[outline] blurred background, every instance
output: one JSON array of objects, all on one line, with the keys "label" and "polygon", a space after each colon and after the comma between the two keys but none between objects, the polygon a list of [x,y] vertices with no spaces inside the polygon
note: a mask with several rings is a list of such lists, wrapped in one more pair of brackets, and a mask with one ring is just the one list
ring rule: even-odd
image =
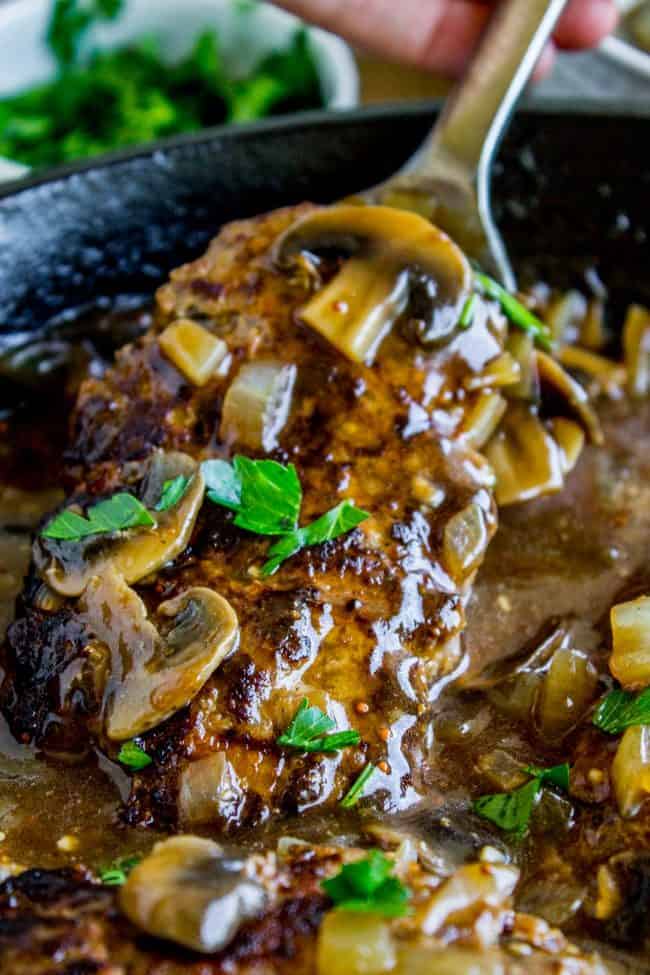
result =
[{"label": "blurred background", "polygon": [[[0,0],[0,177],[4,179],[119,148],[219,124],[249,122],[272,115],[324,107],[334,110],[370,103],[441,96],[449,90],[450,82],[438,76],[386,62],[351,48],[338,37],[302,24],[284,11],[254,0],[101,0]],[[648,104],[650,97],[650,0],[620,0],[622,19],[617,35],[607,39],[598,50],[577,54],[560,54],[552,74],[534,89],[535,99],[595,97],[606,101]]]}]

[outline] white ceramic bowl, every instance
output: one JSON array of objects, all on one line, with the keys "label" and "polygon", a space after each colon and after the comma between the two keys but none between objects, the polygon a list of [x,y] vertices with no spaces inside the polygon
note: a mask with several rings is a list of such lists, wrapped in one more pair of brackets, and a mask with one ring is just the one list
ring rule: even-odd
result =
[{"label": "white ceramic bowl", "polygon": [[[88,46],[116,46],[147,34],[157,37],[165,54],[172,59],[187,53],[199,32],[207,28],[215,29],[222,44],[224,61],[231,70],[244,72],[262,56],[286,43],[299,22],[295,17],[271,5],[243,0],[126,0],[125,11],[116,23],[103,24],[93,29],[88,38]],[[0,97],[14,93],[51,77],[55,66],[44,39],[52,4],[50,0],[12,0],[0,6]],[[316,28],[309,28],[309,35],[320,78],[326,106],[331,109],[350,108],[358,103],[358,74],[354,57],[349,47],[338,37]],[[0,179],[14,178],[26,169],[0,158]]]}]

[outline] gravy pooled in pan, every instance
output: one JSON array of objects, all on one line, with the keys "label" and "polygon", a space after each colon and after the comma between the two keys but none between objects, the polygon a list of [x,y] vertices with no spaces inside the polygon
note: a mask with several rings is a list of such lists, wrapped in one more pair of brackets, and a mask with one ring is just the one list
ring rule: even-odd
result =
[{"label": "gravy pooled in pan", "polygon": [[228,972],[409,973],[598,972],[646,957],[647,793],[650,788],[650,701],[650,600],[646,600],[650,456],[650,314],[635,306],[624,325],[622,363],[606,358],[600,307],[573,293],[521,303],[471,267],[451,240],[414,214],[381,207],[305,206],[224,227],[204,257],[176,271],[158,294],[153,328],[118,353],[114,367],[81,383],[65,454],[66,500],[42,519],[35,536],[28,575],[5,640],[0,696],[7,752],[6,873],[0,892],[0,959],[10,972]]}]

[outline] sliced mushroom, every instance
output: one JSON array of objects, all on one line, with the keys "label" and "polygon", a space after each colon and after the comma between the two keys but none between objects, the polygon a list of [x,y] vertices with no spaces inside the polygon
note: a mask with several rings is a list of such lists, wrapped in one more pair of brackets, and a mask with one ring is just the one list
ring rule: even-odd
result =
[{"label": "sliced mushroom", "polygon": [[222,441],[236,443],[255,450],[264,449],[267,453],[278,447],[278,438],[288,419],[297,370],[295,366],[275,361],[257,361],[243,365],[225,395],[223,404],[220,434]]},{"label": "sliced mushroom", "polygon": [[261,916],[265,910],[269,900],[267,892],[251,873],[245,861],[224,856],[221,846],[208,839],[187,835],[172,838],[155,845],[151,853],[134,868],[120,892],[120,904],[127,917],[142,930],[151,935],[169,940],[193,950],[206,954],[217,952],[228,945],[242,925]]},{"label": "sliced mushroom", "polygon": [[149,511],[157,524],[150,528],[141,528],[105,535],[94,535],[76,542],[62,541],[40,537],[34,547],[35,562],[51,588],[62,595],[70,597],[81,595],[92,577],[100,575],[110,568],[124,577],[127,583],[138,582],[178,556],[188,544],[203,500],[205,488],[202,474],[193,459],[182,453],[165,453],[158,451],[152,458],[141,501],[152,510],[160,497],[164,481],[182,475],[192,477],[187,489],[178,504],[163,512]]},{"label": "sliced mushroom", "polygon": [[223,340],[211,334],[206,328],[188,319],[179,319],[167,327],[159,337],[159,344],[164,354],[189,381],[196,386],[203,386],[220,367],[228,355],[228,347]]},{"label": "sliced mushroom", "polygon": [[579,383],[572,378],[551,356],[538,350],[536,354],[537,363],[541,382],[550,386],[563,399],[567,402],[582,424],[591,442],[597,445],[603,445],[603,436],[598,418],[590,403],[588,394]]},{"label": "sliced mushroom", "polygon": [[237,616],[227,600],[208,588],[194,587],[159,606],[155,615],[158,626],[149,618],[145,605],[136,592],[113,569],[107,569],[103,574],[92,578],[79,602],[80,617],[96,639],[110,650],[109,676],[104,693],[103,717],[107,737],[117,741],[130,739],[155,727],[191,701],[221,662],[234,649],[238,635]]},{"label": "sliced mushroom", "polygon": [[479,395],[474,403],[465,414],[461,430],[461,435],[467,443],[477,449],[481,449],[490,439],[497,429],[507,409],[507,403],[503,396],[496,392],[490,392]]},{"label": "sliced mushroom", "polygon": [[549,420],[549,427],[553,437],[557,443],[561,453],[562,472],[566,475],[574,468],[579,458],[585,443],[585,435],[583,429],[575,422],[563,417],[559,417]]},{"label": "sliced mushroom", "polygon": [[499,431],[486,446],[484,453],[496,476],[496,489],[495,494],[498,505],[503,506],[525,501],[560,490],[563,485],[563,460],[560,449],[534,412],[523,405],[513,403],[503,419]]},{"label": "sliced mushroom", "polygon": [[456,328],[471,285],[470,268],[462,252],[446,235],[417,214],[383,206],[338,205],[309,214],[291,227],[277,242],[274,259],[282,266],[301,253],[335,249],[343,252],[350,258],[333,280],[319,291],[300,311],[302,319],[355,362],[372,363],[381,342],[411,302],[415,303],[414,313],[424,326],[417,331],[423,344],[435,344],[450,337]]},{"label": "sliced mushroom", "polygon": [[519,366],[520,374],[518,382],[508,387],[505,391],[509,398],[524,400],[533,403],[538,402],[540,397],[540,385],[537,365],[535,343],[534,337],[530,333],[512,329],[508,336],[506,346],[507,350]]}]

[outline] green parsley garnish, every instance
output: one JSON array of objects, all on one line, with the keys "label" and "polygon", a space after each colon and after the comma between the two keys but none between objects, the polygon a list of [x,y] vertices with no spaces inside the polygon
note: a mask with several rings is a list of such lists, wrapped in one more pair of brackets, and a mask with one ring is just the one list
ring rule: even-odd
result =
[{"label": "green parsley garnish", "polygon": [[398,878],[393,875],[394,865],[380,850],[372,850],[365,859],[344,865],[337,876],[322,882],[321,886],[336,906],[346,910],[379,914],[385,917],[401,917],[408,913],[409,890]]},{"label": "green parsley garnish", "polygon": [[123,857],[118,860],[110,867],[99,872],[100,879],[103,884],[109,886],[122,886],[126,881],[130,872],[141,860],[140,856]]},{"label": "green parsley garnish", "polygon": [[525,769],[533,778],[527,783],[511,792],[484,796],[474,801],[472,807],[476,813],[489,820],[504,830],[520,835],[524,834],[528,826],[532,812],[541,790],[546,785],[553,785],[567,791],[569,787],[569,765],[565,763],[548,769],[530,766]]},{"label": "green parsley garnish", "polygon": [[468,297],[464,304],[459,321],[459,327],[465,329],[470,328],[473,323],[478,298],[477,294],[473,294]]},{"label": "green parsley garnish", "polygon": [[[180,58],[170,59],[154,36],[144,36],[106,50],[88,42],[87,33],[94,23],[115,19],[124,7],[123,0],[55,0],[47,35],[48,42],[58,66],[54,76],[17,94],[0,99],[0,155],[34,167],[48,166],[130,145],[229,122],[249,121],[271,114],[322,107],[323,100],[318,72],[309,35],[300,27],[276,49],[241,71],[226,58],[214,31],[208,30],[198,34],[191,49]],[[234,36],[245,37],[248,32],[248,12],[241,3],[233,4]]]},{"label": "green parsley garnish", "polygon": [[361,772],[340,803],[342,807],[348,809],[354,807],[359,800],[363,795],[366,786],[376,771],[376,767],[372,764],[368,763]]},{"label": "green parsley garnish", "polygon": [[292,464],[285,466],[270,460],[254,460],[238,455],[231,463],[221,460],[212,460],[202,463],[202,471],[207,487],[207,496],[214,503],[234,511],[236,515],[234,523],[239,527],[258,534],[282,536],[269,549],[267,560],[262,568],[262,576],[272,575],[283,562],[303,548],[336,538],[352,529],[369,517],[368,513],[358,508],[349,500],[345,500],[308,525],[300,528],[298,522],[302,501],[302,490],[296,470]]},{"label": "green parsley garnish", "polygon": [[353,730],[330,733],[336,726],[335,721],[316,707],[310,707],[308,699],[304,698],[291,722],[284,733],[277,739],[277,743],[282,746],[294,748],[306,752],[333,752],[346,747],[358,745],[361,739],[359,732]]},{"label": "green parsley garnish", "polygon": [[601,730],[610,734],[618,734],[630,727],[637,725],[650,724],[650,687],[635,695],[618,688],[609,693],[599,704],[592,719],[593,724]]},{"label": "green parsley garnish", "polygon": [[302,501],[302,490],[295,467],[291,464],[286,467],[272,460],[255,460],[239,455],[234,457],[232,464],[221,460],[206,461],[202,465],[203,476],[206,482],[208,498],[215,504],[224,506],[236,512],[235,525],[257,534],[276,535],[293,531],[296,527]]},{"label": "green parsley garnish", "polygon": [[127,741],[121,747],[117,757],[119,762],[123,765],[134,770],[141,770],[152,764],[152,758],[134,741]]},{"label": "green parsley garnish", "polygon": [[549,328],[527,308],[493,279],[476,269],[474,275],[475,282],[481,291],[488,297],[498,301],[506,317],[518,328],[531,334],[539,345],[547,351],[551,351],[551,334]]},{"label": "green parsley garnish", "polygon": [[69,510],[63,511],[52,519],[42,533],[43,537],[66,541],[76,541],[92,535],[114,532],[140,526],[150,527],[155,525],[155,521],[139,500],[129,493],[122,492],[91,507],[85,517]]},{"label": "green parsley garnish", "polygon": [[356,507],[350,500],[345,500],[308,525],[285,535],[272,545],[268,552],[269,557],[262,568],[262,576],[272,575],[282,562],[303,548],[337,538],[351,530],[370,516],[366,511]]},{"label": "green parsley garnish", "polygon": [[154,509],[159,512],[165,511],[177,504],[183,497],[191,480],[189,476],[179,475],[175,478],[164,481],[160,499]]}]

